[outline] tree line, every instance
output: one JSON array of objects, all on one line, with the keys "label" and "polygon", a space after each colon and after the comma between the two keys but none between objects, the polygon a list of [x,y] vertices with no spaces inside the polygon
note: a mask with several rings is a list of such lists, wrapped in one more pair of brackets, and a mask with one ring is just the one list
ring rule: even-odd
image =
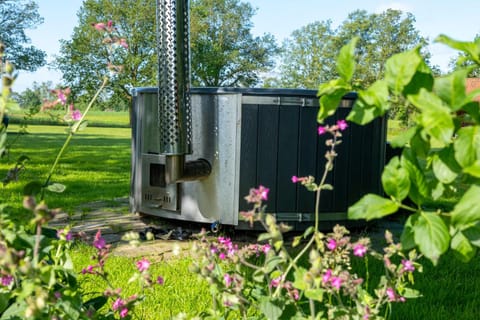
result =
[{"label": "tree line", "polygon": [[[422,46],[422,53],[428,63],[430,55],[426,47],[428,41],[415,26],[415,17],[410,13],[389,9],[382,13],[369,13],[363,10],[354,11],[337,27],[333,29],[331,20],[310,23],[293,32],[283,43],[279,44],[273,35],[268,33],[258,37],[252,34],[252,18],[257,11],[249,2],[238,0],[190,0],[191,67],[193,86],[206,86],[300,88],[317,89],[318,85],[337,77],[334,61],[341,47],[355,36],[359,37],[358,50],[358,75],[354,82],[361,89],[383,76],[385,61],[392,55],[418,46]],[[133,87],[155,86],[157,81],[156,29],[155,0],[86,0],[77,13],[78,22],[70,39],[61,40],[60,52],[53,65],[63,74],[62,85],[72,88],[72,96],[77,102],[90,97],[101,81],[105,68],[100,67],[107,62],[107,52],[97,50],[102,39],[101,35],[91,27],[93,23],[112,20],[120,33],[124,35],[128,44],[128,50],[114,58],[125,68],[116,81],[111,83],[100,103],[101,108],[127,109],[130,104],[130,92]],[[37,49],[20,45],[29,43],[23,31],[43,22],[38,13],[38,7],[33,0],[0,0],[0,39],[10,48],[9,56],[17,65],[17,69],[32,71],[45,64],[45,53]],[[45,85],[37,85],[16,96],[25,103],[38,103],[41,98],[34,100],[45,91]],[[429,65],[439,74],[439,67]],[[16,28],[7,27],[15,23]],[[463,62],[458,56],[458,64]]]}]

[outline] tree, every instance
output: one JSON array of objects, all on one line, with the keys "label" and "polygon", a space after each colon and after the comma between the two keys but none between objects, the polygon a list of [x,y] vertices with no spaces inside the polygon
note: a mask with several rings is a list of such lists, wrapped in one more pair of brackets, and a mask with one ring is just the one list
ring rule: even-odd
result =
[{"label": "tree", "polygon": [[[124,69],[115,82],[108,89],[104,99],[110,105],[128,105],[130,100],[129,91],[132,87],[149,86],[156,85],[158,72],[157,53],[156,14],[155,1],[147,0],[86,0],[78,13],[79,25],[74,28],[72,40],[61,40],[60,56],[56,59],[56,66],[63,74],[64,84],[72,88],[72,94],[77,98],[87,93],[91,95],[98,85],[105,71],[104,66],[107,62],[107,52],[97,49],[101,46],[102,36],[91,27],[91,23],[112,21],[117,29],[126,39],[128,46],[126,53],[116,57]],[[258,73],[273,65],[273,55],[277,49],[273,36],[253,37],[250,32],[251,26],[250,20],[255,12],[250,5],[236,0],[193,0],[191,4],[191,33],[192,77],[194,85],[205,86],[225,86],[256,85],[259,80]]]},{"label": "tree", "polygon": [[6,59],[13,63],[17,70],[33,71],[46,64],[46,53],[30,45],[30,38],[25,34],[25,30],[34,28],[43,22],[43,18],[39,15],[37,3],[32,0],[0,0],[0,41],[6,46]]},{"label": "tree", "polygon": [[268,33],[260,37],[254,37],[251,33],[252,24],[251,19],[256,12],[249,3],[245,3],[238,0],[191,0],[191,29],[192,83],[196,86],[254,86],[260,82],[259,73],[267,71],[274,66],[274,58],[278,51],[274,37]]},{"label": "tree", "polygon": [[118,75],[116,81],[109,83],[103,100],[108,101],[109,107],[126,109],[130,101],[130,88],[141,86],[151,86],[156,83],[157,71],[156,65],[157,57],[155,49],[156,39],[155,16],[155,1],[147,0],[86,0],[78,12],[79,25],[74,28],[72,40],[62,40],[60,54],[54,63],[63,74],[63,83],[71,88],[74,99],[84,95],[90,97],[97,88],[103,77],[108,71],[106,67],[109,59],[107,51],[103,49],[102,43],[103,39],[102,34],[93,28],[92,24],[111,20],[128,45],[128,48],[114,57],[117,63],[123,65],[123,71]]},{"label": "tree", "polygon": [[38,112],[44,101],[48,101],[53,100],[54,95],[52,94],[53,85],[51,81],[50,81],[40,83],[34,82],[31,88],[27,88],[27,89],[20,93],[16,93],[14,98],[19,104],[20,108]]},{"label": "tree", "polygon": [[[320,84],[338,76],[335,69],[335,58],[338,54],[341,47],[354,37],[359,36],[359,42],[357,47],[358,61],[356,83],[361,87],[367,86],[383,75],[385,62],[392,55],[414,47],[418,45],[424,46],[427,42],[414,27],[415,19],[412,14],[390,9],[380,14],[369,14],[363,10],[358,10],[349,14],[347,18],[336,30],[331,30],[331,22],[315,22],[293,32],[290,38],[284,43],[283,48],[280,82],[283,86],[299,88],[315,88]],[[428,52],[424,53],[428,58]]]}]

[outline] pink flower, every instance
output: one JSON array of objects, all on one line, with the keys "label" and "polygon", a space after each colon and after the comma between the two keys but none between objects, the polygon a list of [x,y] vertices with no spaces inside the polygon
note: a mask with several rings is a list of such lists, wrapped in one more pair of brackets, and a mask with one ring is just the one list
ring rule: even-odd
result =
[{"label": "pink flower", "polygon": [[332,239],[329,239],[327,243],[327,248],[332,251],[336,249],[337,245],[337,244],[336,240]]},{"label": "pink flower", "polygon": [[282,276],[279,276],[271,280],[270,285],[270,287],[275,287],[275,288],[279,286],[280,284],[284,279],[284,275],[280,275]]},{"label": "pink flower", "polygon": [[224,276],[225,285],[226,287],[230,287],[231,284],[233,279],[228,273],[225,273]]},{"label": "pink flower", "polygon": [[262,251],[265,255],[266,254],[271,250],[271,246],[268,244],[266,244],[262,246]]},{"label": "pink flower", "polygon": [[407,272],[411,272],[415,271],[415,268],[412,261],[408,260],[402,260],[401,262],[403,266],[403,270]]},{"label": "pink flower", "polygon": [[106,27],[105,23],[101,22],[99,23],[93,23],[92,25],[96,30],[101,31],[105,30],[106,28]]},{"label": "pink flower", "polygon": [[80,111],[76,109],[76,111],[75,109],[72,113],[72,119],[75,121],[79,121],[82,117],[82,115]]},{"label": "pink flower", "polygon": [[120,312],[120,316],[121,318],[125,318],[126,317],[128,313],[128,309],[127,308],[123,308]]},{"label": "pink flower", "polygon": [[325,273],[322,277],[322,282],[323,284],[327,284],[330,280],[332,275],[332,271],[331,269],[327,269]]},{"label": "pink flower", "polygon": [[327,128],[323,126],[319,126],[318,129],[318,135],[322,135],[326,133],[327,129]]},{"label": "pink flower", "polygon": [[113,21],[111,20],[110,19],[107,23],[107,27],[110,28],[114,27],[113,26]]},{"label": "pink flower", "polygon": [[268,199],[269,188],[265,188],[264,186],[260,185],[258,189],[258,194],[260,195],[261,199],[267,201],[265,200],[269,200]]},{"label": "pink flower", "polygon": [[96,234],[93,242],[93,246],[98,249],[100,250],[104,248],[105,248],[106,244],[105,238],[101,237],[101,232],[99,229]]},{"label": "pink flower", "polygon": [[296,183],[300,181],[298,177],[294,175],[291,179],[292,183]]},{"label": "pink flower", "polygon": [[91,273],[93,272],[93,268],[95,268],[91,265],[88,265],[86,268],[82,269],[82,274]]},{"label": "pink flower", "polygon": [[226,257],[225,253],[221,252],[219,255],[219,259],[224,260]]},{"label": "pink flower", "polygon": [[148,270],[150,266],[150,262],[145,258],[140,259],[142,260],[137,261],[136,265],[138,270],[141,272],[147,271]]},{"label": "pink flower", "polygon": [[125,301],[122,299],[121,298],[117,298],[114,302],[112,306],[112,308],[115,312],[116,311],[120,309],[125,305]]},{"label": "pink flower", "polygon": [[126,39],[122,38],[118,41],[118,45],[126,49],[128,49],[128,45],[126,41]]},{"label": "pink flower", "polygon": [[353,246],[353,253],[355,256],[362,257],[366,254],[367,250],[367,248],[362,244],[358,243]]},{"label": "pink flower", "polygon": [[13,276],[11,275],[5,275],[0,278],[0,282],[2,286],[8,286],[12,283],[13,279]]},{"label": "pink flower", "polygon": [[347,122],[344,120],[338,120],[336,123],[340,131],[344,131],[348,126]]},{"label": "pink flower", "polygon": [[391,301],[396,301],[396,295],[394,290],[392,290],[394,289],[390,287],[386,289],[386,294],[390,302]]},{"label": "pink flower", "polygon": [[158,285],[163,285],[164,283],[164,278],[160,276],[158,276],[156,282]]},{"label": "pink flower", "polygon": [[332,277],[331,279],[331,283],[333,287],[337,290],[339,290],[342,284],[342,279],[339,277]]}]

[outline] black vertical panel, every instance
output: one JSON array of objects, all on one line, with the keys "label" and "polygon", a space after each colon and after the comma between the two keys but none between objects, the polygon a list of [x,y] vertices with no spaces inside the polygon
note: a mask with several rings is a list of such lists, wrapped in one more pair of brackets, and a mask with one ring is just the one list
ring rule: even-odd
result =
[{"label": "black vertical panel", "polygon": [[350,137],[348,164],[349,177],[348,178],[348,201],[347,205],[349,206],[356,202],[360,198],[359,195],[363,193],[363,183],[362,179],[364,175],[364,163],[370,151],[364,140],[365,127],[360,126],[352,123],[349,128],[350,132],[351,130]]},{"label": "black vertical panel", "polygon": [[296,212],[297,184],[291,183],[291,177],[298,174],[297,170],[298,164],[299,127],[299,120],[300,106],[279,106],[279,113],[278,152],[277,183],[277,199],[276,204],[277,212]]},{"label": "black vertical panel", "polygon": [[371,129],[374,130],[374,136],[372,154],[373,154],[372,171],[371,189],[370,191],[378,194],[382,194],[381,179],[381,175],[385,162],[386,136],[386,117],[374,119],[374,127]]},{"label": "black vertical panel", "polygon": [[257,174],[257,152],[258,120],[258,105],[246,105],[242,105],[241,147],[240,154],[240,171],[239,194],[239,207],[241,211],[249,210],[250,207],[243,198],[249,193],[250,188],[255,187]]},{"label": "black vertical panel", "polygon": [[376,125],[373,121],[367,125],[363,127],[364,131],[364,139],[363,143],[364,153],[364,158],[362,172],[362,190],[359,190],[356,196],[360,199],[363,194],[367,193],[372,192],[372,184],[374,172],[373,169],[375,162],[379,160],[376,158],[374,153],[377,148],[376,142],[376,134],[375,129]]},{"label": "black vertical panel", "polygon": [[257,178],[255,187],[262,185],[270,189],[269,198],[265,203],[269,212],[276,212],[277,181],[277,168],[278,146],[278,133],[279,107],[270,105],[260,105],[258,108],[258,134],[257,157]]},{"label": "black vertical panel", "polygon": [[[300,110],[299,146],[298,176],[307,176],[316,174],[317,152],[316,153],[317,141],[317,125],[316,118],[318,109],[311,107],[302,107]],[[302,187],[299,187],[297,195],[297,208],[298,212],[314,212],[314,193],[309,191]]]},{"label": "black vertical panel", "polygon": [[[333,194],[334,194],[333,205],[335,212],[346,212],[350,181],[350,171],[349,160],[353,157],[358,157],[358,155],[352,154],[351,145],[352,132],[350,122],[346,130],[342,131],[341,143],[335,147],[338,155],[335,160],[333,173],[334,177],[333,185],[334,189]],[[338,108],[336,114],[336,121],[341,120],[345,120],[351,109],[349,108]]]},{"label": "black vertical panel", "polygon": [[[325,166],[327,162],[325,155],[328,149],[330,151],[330,147],[326,146],[326,141],[333,138],[328,132],[322,135],[318,135],[317,131],[314,133],[317,134],[317,158],[315,178],[317,183],[320,183],[325,170]],[[329,190],[321,190],[319,212],[333,212],[333,197],[335,191]],[[327,175],[326,183],[333,185],[335,189],[333,171],[329,171]],[[331,125],[335,123],[335,117],[331,116],[333,117],[328,117],[322,125],[322,126]]]}]

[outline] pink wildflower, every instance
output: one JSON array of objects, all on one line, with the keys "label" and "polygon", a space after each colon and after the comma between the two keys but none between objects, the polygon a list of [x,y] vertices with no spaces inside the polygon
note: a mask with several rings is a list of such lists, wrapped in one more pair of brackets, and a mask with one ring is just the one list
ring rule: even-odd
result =
[{"label": "pink wildflower", "polygon": [[106,244],[105,238],[101,237],[101,232],[99,229],[96,234],[93,242],[93,246],[98,249],[100,250],[104,248],[105,248]]},{"label": "pink wildflower", "polygon": [[226,257],[225,253],[221,252],[219,255],[219,259],[224,260]]},{"label": "pink wildflower", "polygon": [[415,271],[415,268],[412,261],[408,260],[402,260],[401,262],[403,266],[403,270],[407,272],[411,272]]},{"label": "pink wildflower", "polygon": [[266,254],[271,250],[271,246],[270,244],[266,244],[262,246],[262,251],[265,255]]},{"label": "pink wildflower", "polygon": [[296,183],[300,181],[298,177],[294,175],[291,179],[292,183]]},{"label": "pink wildflower", "polygon": [[128,45],[126,41],[126,39],[122,38],[118,41],[118,45],[126,49],[128,49]]},{"label": "pink wildflower", "polygon": [[112,306],[112,308],[115,312],[116,311],[124,307],[125,303],[126,302],[122,299],[121,298],[117,298],[114,302]]},{"label": "pink wildflower", "polygon": [[366,254],[367,250],[366,246],[365,246],[362,244],[358,243],[353,246],[353,253],[355,256],[362,257]]},{"label": "pink wildflower", "polygon": [[158,276],[156,282],[158,285],[163,285],[164,283],[164,278],[160,276]]},{"label": "pink wildflower", "polygon": [[75,109],[72,113],[72,119],[75,121],[79,121],[82,117],[82,115],[80,111],[76,109],[76,111]]},{"label": "pink wildflower", "polygon": [[327,269],[325,273],[322,277],[322,282],[323,284],[327,284],[330,280],[332,276],[332,271],[331,269]]},{"label": "pink wildflower", "polygon": [[390,302],[391,301],[396,301],[396,296],[395,292],[393,288],[390,287],[386,289],[386,294]]},{"label": "pink wildflower", "polygon": [[342,119],[343,120],[338,120],[336,123],[340,131],[344,131],[348,126],[347,122],[346,121]]},{"label": "pink wildflower", "polygon": [[275,278],[271,280],[270,285],[270,287],[274,287],[275,288],[279,286],[280,284],[284,279],[284,275],[282,275],[280,276]]},{"label": "pink wildflower", "polygon": [[331,283],[333,287],[337,290],[339,290],[342,284],[342,279],[339,277],[332,277],[331,279]]},{"label": "pink wildflower", "polygon": [[318,129],[318,135],[322,135],[326,133],[327,132],[327,128],[324,126],[319,126]]},{"label": "pink wildflower", "polygon": [[261,199],[267,201],[265,200],[269,200],[268,199],[269,188],[265,188],[264,186],[260,185],[258,189],[258,194],[260,195]]},{"label": "pink wildflower", "polygon": [[231,283],[232,283],[233,279],[228,273],[225,273],[224,276],[225,285],[226,287],[230,287]]},{"label": "pink wildflower", "polygon": [[120,312],[120,316],[121,318],[125,318],[126,317],[128,313],[128,309],[127,308],[123,308]]},{"label": "pink wildflower", "polygon": [[0,278],[0,282],[2,286],[8,286],[12,283],[13,279],[13,276],[11,275],[5,275]]},{"label": "pink wildflower", "polygon": [[113,26],[113,21],[111,20],[110,19],[107,23],[107,28],[112,28]]},{"label": "pink wildflower", "polygon": [[91,265],[86,266],[88,267],[82,269],[82,274],[91,273],[93,272],[93,268],[95,268]]},{"label": "pink wildflower", "polygon": [[106,27],[105,23],[101,22],[99,23],[93,23],[92,25],[96,30],[101,31],[105,30],[106,28]]},{"label": "pink wildflower", "polygon": [[150,266],[150,262],[145,258],[140,259],[142,260],[137,261],[136,265],[138,270],[141,272],[147,271],[148,270]]},{"label": "pink wildflower", "polygon": [[337,245],[337,244],[336,240],[332,239],[329,239],[327,243],[327,248],[332,251],[336,249]]}]

